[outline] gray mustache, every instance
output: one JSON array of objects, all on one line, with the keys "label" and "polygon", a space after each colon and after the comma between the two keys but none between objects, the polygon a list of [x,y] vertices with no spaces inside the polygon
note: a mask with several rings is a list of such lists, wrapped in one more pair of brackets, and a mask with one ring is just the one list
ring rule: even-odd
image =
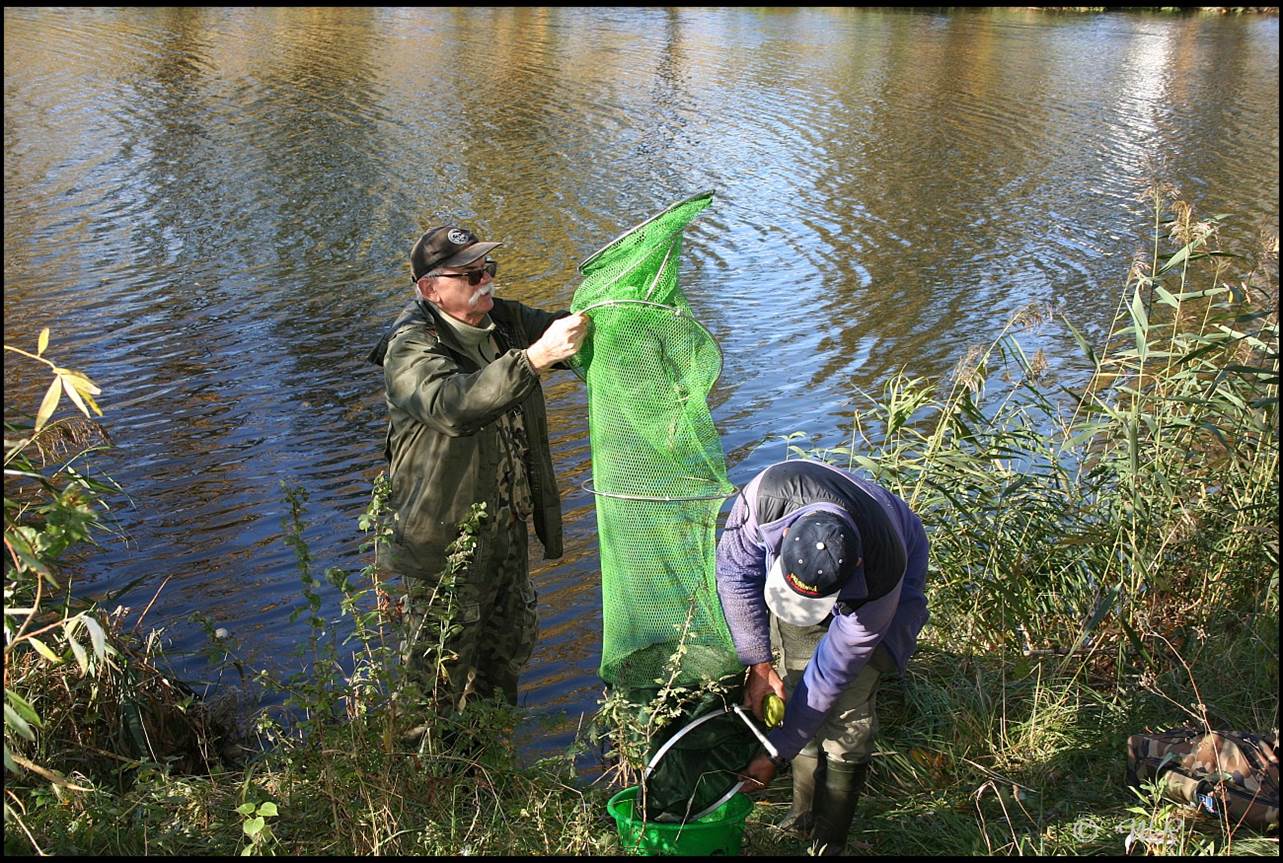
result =
[{"label": "gray mustache", "polygon": [[482,297],[493,295],[493,285],[490,285],[485,288],[480,289],[474,293],[468,302],[470,307],[477,305]]}]

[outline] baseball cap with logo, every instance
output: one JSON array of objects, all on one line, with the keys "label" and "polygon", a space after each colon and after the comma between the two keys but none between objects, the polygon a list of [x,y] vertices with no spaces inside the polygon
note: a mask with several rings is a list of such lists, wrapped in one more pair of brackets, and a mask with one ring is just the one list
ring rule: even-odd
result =
[{"label": "baseball cap with logo", "polygon": [[815,512],[802,517],[787,530],[781,544],[779,556],[769,570],[765,588],[765,599],[770,610],[783,621],[798,626],[816,625],[832,612],[841,589],[862,564],[862,546],[858,531],[849,523],[832,512]]},{"label": "baseball cap with logo", "polygon": [[462,267],[483,257],[502,242],[481,242],[475,234],[464,228],[448,225],[430,229],[419,238],[412,249],[410,256],[413,279],[416,283],[422,276],[442,267]]}]

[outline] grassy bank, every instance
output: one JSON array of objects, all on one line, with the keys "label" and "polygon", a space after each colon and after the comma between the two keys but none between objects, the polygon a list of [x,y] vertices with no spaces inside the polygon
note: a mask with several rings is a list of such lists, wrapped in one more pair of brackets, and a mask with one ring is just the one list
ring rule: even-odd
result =
[{"label": "grassy bank", "polygon": [[[1123,785],[1126,737],[1147,727],[1196,726],[1266,730],[1278,724],[1278,238],[1239,258],[1219,250],[1216,219],[1201,220],[1167,190],[1155,189],[1153,252],[1132,263],[1114,325],[1104,337],[1088,338],[1054,310],[1032,307],[1013,318],[996,342],[971,351],[948,381],[893,379],[877,394],[857,394],[849,440],[819,449],[794,439],[792,452],[854,467],[899,493],[924,517],[932,541],[929,624],[907,679],[881,690],[879,753],[853,829],[851,851],[886,854],[1278,853],[1277,839],[1185,811],[1149,792],[1138,796]],[[296,552],[314,674],[284,681],[247,671],[252,686],[282,694],[294,721],[263,711],[240,717],[198,699],[166,675],[156,640],[71,601],[61,560],[99,528],[105,488],[85,476],[73,420],[55,420],[49,396],[34,424],[6,424],[6,852],[105,854],[601,854],[621,851],[604,803],[615,789],[575,781],[574,750],[529,766],[516,763],[507,740],[520,715],[497,704],[444,705],[434,683],[416,690],[398,674],[398,611],[379,577],[378,538],[383,493],[377,483],[363,527],[370,564],[363,572],[315,571],[302,538],[307,500],[294,490],[283,533]],[[773,826],[787,808],[789,780],[783,776],[760,801],[746,827],[745,853],[797,855],[806,849]],[[1033,328],[1062,326],[1081,343],[1089,380],[1058,381],[1021,342]],[[337,590],[353,639],[339,646],[321,635],[335,627],[319,616],[322,591]],[[93,395],[86,378],[78,376],[52,392]],[[211,638],[222,662],[236,665],[235,645]],[[604,720],[585,732],[580,747],[612,731]],[[471,550],[467,529],[451,560],[462,565]],[[452,623],[447,604],[433,621],[444,633]]]},{"label": "grassy bank", "polygon": [[[865,472],[907,499],[925,520],[932,545],[929,589],[933,619],[910,677],[884,704],[882,747],[870,798],[862,808],[864,841],[881,853],[1092,853],[1141,848],[1153,853],[1277,852],[1277,839],[1258,839],[1236,825],[1186,819],[1176,807],[1135,797],[1122,786],[1127,736],[1148,728],[1194,727],[1267,731],[1278,726],[1278,238],[1266,237],[1251,257],[1232,256],[1217,247],[1219,220],[1202,220],[1168,188],[1151,189],[1155,233],[1151,253],[1134,260],[1113,326],[1101,344],[1093,344],[1054,311],[1031,306],[1014,317],[997,340],[967,353],[943,392],[937,382],[896,378],[856,407],[850,441],[822,450],[797,449]],[[1048,375],[1045,360],[1022,347],[1022,335],[1058,321],[1076,337],[1092,373],[1086,385],[1070,390]]]}]

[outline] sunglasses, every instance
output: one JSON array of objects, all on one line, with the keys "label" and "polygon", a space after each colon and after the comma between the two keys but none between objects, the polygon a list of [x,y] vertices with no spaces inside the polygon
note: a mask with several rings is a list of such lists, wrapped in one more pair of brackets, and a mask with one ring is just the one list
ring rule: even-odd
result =
[{"label": "sunglasses", "polygon": [[487,259],[483,268],[470,270],[460,273],[439,273],[431,274],[438,277],[466,279],[470,286],[475,286],[479,285],[487,273],[492,278],[496,276],[498,267],[497,262],[491,259]]}]

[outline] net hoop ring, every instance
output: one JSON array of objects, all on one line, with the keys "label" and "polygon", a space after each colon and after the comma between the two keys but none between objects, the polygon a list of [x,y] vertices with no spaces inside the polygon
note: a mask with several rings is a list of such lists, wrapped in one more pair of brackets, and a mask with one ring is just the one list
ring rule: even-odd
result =
[{"label": "net hoop ring", "polygon": [[[643,785],[666,753],[684,736],[706,722],[716,719],[728,713],[736,714],[772,757],[780,754],[758,727],[748,713],[739,705],[727,705],[723,710],[712,712],[694,720],[677,732],[656,751],[644,769],[641,779]],[[684,823],[696,821],[711,813],[748,785],[748,779],[735,784],[717,800],[699,812],[687,818]]]},{"label": "net hoop ring", "polygon": [[712,500],[724,500],[737,494],[740,489],[732,486],[729,491],[719,489],[716,494],[676,497],[662,497],[603,491],[595,488],[591,478],[580,483],[580,488],[593,495],[618,499],[654,502],[678,502]]},{"label": "net hoop ring", "polygon": [[[685,206],[706,198],[710,204],[714,194],[714,190],[707,190],[693,195],[669,206],[662,211],[648,218],[626,230],[586,258],[577,266],[577,270],[582,274],[588,275],[584,271],[599,259],[611,251],[631,234],[657,221],[667,215]],[[691,218],[698,214],[698,210]],[[685,229],[684,223],[681,230]]]},{"label": "net hoop ring", "polygon": [[715,336],[692,314],[679,307],[642,299],[608,299],[597,302],[578,310],[577,314],[585,314],[601,308],[624,305],[638,305],[662,310],[676,317],[687,319],[704,331],[717,349],[720,357],[721,353],[720,346]]}]

